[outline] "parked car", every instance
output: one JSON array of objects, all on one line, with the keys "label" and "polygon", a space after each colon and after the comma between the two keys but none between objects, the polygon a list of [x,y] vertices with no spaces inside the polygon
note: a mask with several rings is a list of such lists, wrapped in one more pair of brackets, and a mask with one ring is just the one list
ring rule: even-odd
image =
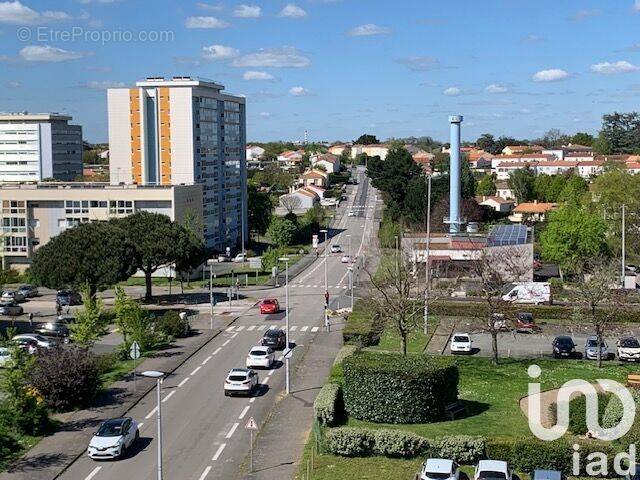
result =
[{"label": "parked car", "polygon": [[67,325],[71,323],[75,323],[76,319],[77,318],[73,315],[69,314],[62,314],[57,317],[56,321],[58,321],[66,323]]},{"label": "parked car", "polygon": [[640,480],[640,465],[634,463],[634,464],[630,466],[628,473],[625,476],[625,480]]},{"label": "parked car", "polygon": [[28,340],[35,341],[38,347],[48,349],[54,347],[57,343],[53,340],[45,337],[39,334],[20,334],[13,337],[11,341],[18,343]]},{"label": "parked car", "polygon": [[15,301],[11,300],[0,300],[0,315],[9,316],[17,316],[22,314],[24,310],[22,306],[18,305]]},{"label": "parked car", "polygon": [[13,342],[17,348],[26,352],[29,354],[37,354],[40,349],[38,342],[32,339],[26,338],[21,338],[13,340]]},{"label": "parked car", "polygon": [[554,358],[558,358],[569,357],[575,356],[576,350],[575,351],[576,346],[573,340],[570,336],[556,336],[552,343],[553,351]]},{"label": "parked car", "polygon": [[257,347],[252,347],[247,356],[246,361],[246,368],[271,368],[275,360],[274,351],[270,347],[262,346],[255,346]]},{"label": "parked car", "polygon": [[1,297],[0,297],[2,300],[13,301],[17,303],[21,303],[26,301],[25,296],[21,293],[19,291],[15,290],[16,291],[5,291],[3,292]]},{"label": "parked car", "polygon": [[8,366],[11,360],[11,350],[8,348],[4,347],[0,347],[0,368],[4,368]]},{"label": "parked car", "polygon": [[335,245],[331,245],[330,249],[331,253],[339,253],[343,250],[341,250],[341,246],[337,244],[333,244]]},{"label": "parked car", "polygon": [[224,255],[219,255],[217,259],[219,263],[229,262],[230,260],[230,258],[228,256]]},{"label": "parked car", "polygon": [[452,354],[468,354],[472,352],[472,341],[470,335],[466,333],[454,333],[451,340],[450,346],[450,350]]},{"label": "parked car", "polygon": [[512,480],[512,475],[510,470],[509,470],[507,462],[496,460],[480,460],[475,469],[474,480]]},{"label": "parked car", "polygon": [[516,329],[518,332],[529,333],[533,333],[540,332],[541,328],[536,324],[532,313],[526,312],[520,312],[516,314]]},{"label": "parked car", "polygon": [[459,466],[454,461],[445,459],[434,458],[430,458],[423,463],[419,475],[417,476],[417,480],[458,480],[460,476]]},{"label": "parked car", "polygon": [[18,287],[17,291],[22,294],[25,298],[30,298],[37,297],[39,294],[38,288],[34,286],[29,284],[25,284]]},{"label": "parked car", "polygon": [[600,350],[600,356],[602,360],[607,360],[609,356],[608,346],[604,341],[599,345],[598,341],[597,336],[590,336],[587,340],[585,344],[585,358],[590,360],[594,360],[598,358],[598,350]]},{"label": "parked car", "polygon": [[82,300],[81,295],[77,292],[66,290],[62,290],[57,292],[56,298],[56,302],[61,306],[67,306],[82,305]]},{"label": "parked car", "polygon": [[253,370],[245,368],[236,368],[229,371],[224,383],[224,392],[225,396],[230,396],[234,394],[243,394],[250,395],[258,388],[258,374]]},{"label": "parked car", "polygon": [[492,317],[494,325],[494,329],[498,331],[507,331],[511,330],[510,322],[508,322],[504,314],[494,313]]},{"label": "parked car", "polygon": [[617,352],[619,360],[624,361],[636,361],[640,360],[640,342],[634,337],[623,337],[618,340],[617,345]]},{"label": "parked car", "polygon": [[546,282],[523,282],[519,283],[509,284],[505,289],[505,293],[502,297],[503,301],[508,301],[513,303],[532,304],[541,304],[546,303],[550,304],[552,300],[551,293],[550,283]]},{"label": "parked car", "polygon": [[51,336],[58,337],[66,339],[69,335],[69,329],[66,322],[56,319],[56,321],[43,324],[35,330],[39,333],[46,336]]},{"label": "parked car", "polygon": [[356,215],[356,211],[354,210],[349,210],[348,215],[350,217],[355,217]]},{"label": "parked car", "polygon": [[267,346],[273,349],[284,349],[286,346],[286,333],[281,329],[268,329],[264,334],[261,342],[262,346]]},{"label": "parked car", "polygon": [[261,301],[259,305],[259,310],[261,314],[274,314],[279,312],[280,308],[278,300],[273,298],[269,298]]},{"label": "parked car", "polygon": [[232,262],[237,263],[242,263],[247,261],[247,257],[246,253],[238,253],[232,260]]},{"label": "parked car", "polygon": [[341,263],[351,263],[352,260],[350,255],[343,255],[341,258]]},{"label": "parked car", "polygon": [[139,438],[138,423],[129,417],[105,420],[94,434],[87,449],[87,453],[89,457],[95,460],[104,459],[122,458],[125,454],[127,449],[131,447]]},{"label": "parked car", "polygon": [[531,476],[531,480],[566,480],[566,476],[562,472],[558,471],[550,470],[534,470]]}]

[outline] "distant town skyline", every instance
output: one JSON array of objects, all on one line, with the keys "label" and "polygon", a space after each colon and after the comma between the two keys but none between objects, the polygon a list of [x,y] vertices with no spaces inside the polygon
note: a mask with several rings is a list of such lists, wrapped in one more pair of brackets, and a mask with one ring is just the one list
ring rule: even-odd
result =
[{"label": "distant town skyline", "polygon": [[224,85],[229,93],[247,96],[247,141],[302,140],[307,129],[310,140],[353,140],[366,131],[383,139],[390,137],[431,136],[444,142],[448,139],[448,114],[463,114],[462,139],[470,142],[485,132],[522,138],[537,138],[553,127],[568,133],[598,131],[603,113],[636,110],[640,96],[640,0],[601,1],[585,0],[518,2],[499,0],[457,2],[404,0],[393,2],[354,0],[191,1],[157,0],[152,3],[139,0],[17,0],[0,2],[0,111],[58,112],[72,115],[89,142],[107,142],[107,87],[134,86],[136,81],[149,76],[189,75],[212,79]]}]

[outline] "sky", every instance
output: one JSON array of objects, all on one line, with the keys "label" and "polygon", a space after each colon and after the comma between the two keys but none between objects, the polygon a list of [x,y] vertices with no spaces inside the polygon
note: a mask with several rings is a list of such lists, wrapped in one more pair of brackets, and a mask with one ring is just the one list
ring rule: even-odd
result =
[{"label": "sky", "polygon": [[532,139],[555,127],[566,133],[598,132],[603,113],[637,110],[640,99],[640,0],[457,0],[245,0],[17,0],[0,2],[0,111],[64,112],[74,116],[74,123],[82,125],[85,139],[92,142],[108,141],[106,87],[131,86],[147,76],[191,75],[216,80],[229,92],[247,96],[247,141],[301,140],[306,129],[310,140],[352,140],[365,132],[385,138],[427,135],[447,141],[449,114],[463,114],[463,140],[474,141],[482,132]]}]

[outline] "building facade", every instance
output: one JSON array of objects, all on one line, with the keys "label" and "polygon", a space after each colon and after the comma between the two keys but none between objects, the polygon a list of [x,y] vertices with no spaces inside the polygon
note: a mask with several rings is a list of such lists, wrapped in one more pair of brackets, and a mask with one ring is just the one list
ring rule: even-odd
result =
[{"label": "building facade", "polygon": [[63,181],[72,181],[82,174],[82,130],[80,126],[68,124],[72,117],[53,113],[39,114],[15,113],[17,114],[0,115],[0,182],[31,182],[51,178]]},{"label": "building facade", "polygon": [[245,99],[225,93],[222,86],[212,81],[189,77],[158,78],[154,77],[138,82],[134,88],[116,88],[108,90],[108,107],[110,158],[110,179],[112,184],[164,185],[201,184],[203,188],[202,205],[206,247],[221,250],[234,247],[247,232],[246,124]]},{"label": "building facade", "polygon": [[203,216],[202,193],[203,185],[167,185],[163,186],[141,185],[113,185],[93,183],[67,183],[48,182],[37,184],[0,184],[0,219],[4,241],[0,244],[3,264],[5,268],[13,268],[21,271],[27,268],[38,248],[66,229],[81,223],[125,216],[143,210],[166,215],[175,221],[182,222],[188,214],[196,221],[202,221]]}]

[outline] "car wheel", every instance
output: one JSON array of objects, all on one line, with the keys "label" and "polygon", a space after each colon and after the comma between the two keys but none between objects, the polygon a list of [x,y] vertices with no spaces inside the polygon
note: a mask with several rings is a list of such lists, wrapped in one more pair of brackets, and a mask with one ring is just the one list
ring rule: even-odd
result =
[{"label": "car wheel", "polygon": [[126,444],[123,444],[121,449],[120,454],[118,458],[121,459],[125,458],[126,454],[126,449],[127,451]]},{"label": "car wheel", "polygon": [[229,397],[230,395],[228,391],[224,391],[224,393],[225,397]]},{"label": "car wheel", "polygon": [[138,441],[140,437],[140,435],[139,430],[136,430],[136,433],[134,438],[134,442]]}]

